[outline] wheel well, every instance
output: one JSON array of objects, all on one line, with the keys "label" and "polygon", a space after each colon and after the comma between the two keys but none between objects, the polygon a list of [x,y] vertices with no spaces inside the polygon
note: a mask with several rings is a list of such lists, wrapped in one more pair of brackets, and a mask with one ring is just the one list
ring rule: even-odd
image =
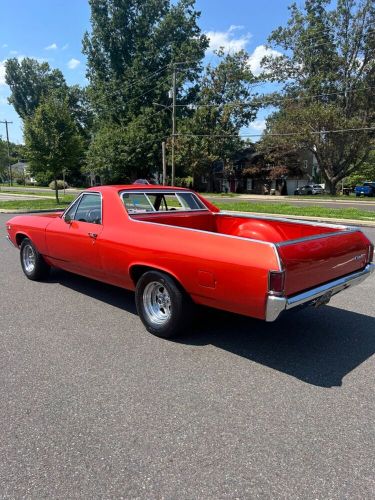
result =
[{"label": "wheel well", "polygon": [[177,278],[167,271],[157,268],[149,266],[143,265],[135,265],[130,268],[129,273],[134,285],[138,285],[137,284],[138,281],[144,273],[150,271],[156,271],[161,272],[168,275],[169,276],[174,280],[179,287],[183,288],[181,284],[177,279]]},{"label": "wheel well", "polygon": [[28,237],[28,236],[22,233],[18,233],[17,235],[16,233],[16,242],[19,247],[21,246],[23,240]]}]

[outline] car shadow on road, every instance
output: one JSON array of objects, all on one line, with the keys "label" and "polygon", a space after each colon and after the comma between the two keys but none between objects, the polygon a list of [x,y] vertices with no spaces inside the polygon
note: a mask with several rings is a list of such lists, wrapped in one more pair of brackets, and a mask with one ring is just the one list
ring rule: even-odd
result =
[{"label": "car shadow on road", "polygon": [[77,275],[57,269],[52,269],[49,282],[53,283],[57,283],[70,289],[87,296],[92,297],[103,302],[124,310],[132,314],[137,315],[134,297],[134,293],[130,291]]},{"label": "car shadow on road", "polygon": [[375,318],[329,306],[325,306],[318,309],[308,308],[299,311],[285,313],[276,323],[269,323],[211,309],[202,308],[191,333],[178,341],[185,344],[202,346],[209,344],[292,376],[312,385],[323,387],[341,386],[343,378],[375,353]]},{"label": "car shadow on road", "polygon": [[[187,345],[198,346],[212,345],[249,360],[269,367],[292,376],[309,384],[322,387],[341,386],[343,378],[375,353],[375,318],[330,306],[325,306],[318,309],[308,308],[295,312],[288,312],[274,323],[268,323],[208,308],[198,308],[193,328],[175,342]],[[121,309],[131,314],[137,314],[134,299],[134,293],[93,280],[58,270],[53,270],[50,281],[61,285]]]}]

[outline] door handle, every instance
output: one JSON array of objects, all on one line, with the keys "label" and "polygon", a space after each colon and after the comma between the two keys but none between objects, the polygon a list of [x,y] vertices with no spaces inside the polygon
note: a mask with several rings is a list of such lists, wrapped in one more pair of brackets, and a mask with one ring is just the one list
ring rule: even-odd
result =
[{"label": "door handle", "polygon": [[88,234],[91,238],[96,239],[98,235],[97,233],[89,232]]}]

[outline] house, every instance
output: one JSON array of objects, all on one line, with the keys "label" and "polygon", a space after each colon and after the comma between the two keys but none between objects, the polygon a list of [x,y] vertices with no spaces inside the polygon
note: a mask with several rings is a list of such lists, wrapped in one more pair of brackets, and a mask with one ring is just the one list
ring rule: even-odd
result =
[{"label": "house", "polygon": [[315,157],[310,151],[303,150],[292,158],[286,159],[286,165],[277,165],[266,162],[263,154],[256,150],[256,146],[252,144],[234,154],[228,166],[221,160],[213,162],[210,172],[205,176],[195,179],[195,185],[199,189],[207,191],[260,194],[293,194],[297,188],[311,182],[321,182],[321,177]]},{"label": "house", "polygon": [[36,180],[30,175],[29,165],[26,161],[22,160],[20,160],[10,166],[11,170],[11,173],[13,180],[19,179],[23,181],[22,182],[30,184],[36,184]]}]

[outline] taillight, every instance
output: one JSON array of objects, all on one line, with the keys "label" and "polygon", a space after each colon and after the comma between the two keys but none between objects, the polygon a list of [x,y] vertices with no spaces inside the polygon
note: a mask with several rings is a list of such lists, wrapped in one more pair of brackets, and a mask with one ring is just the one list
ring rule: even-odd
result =
[{"label": "taillight", "polygon": [[275,295],[283,295],[284,291],[285,277],[285,271],[270,271],[269,274],[269,292]]},{"label": "taillight", "polygon": [[374,245],[372,244],[369,245],[368,256],[368,261],[369,263],[373,261],[374,257]]}]

